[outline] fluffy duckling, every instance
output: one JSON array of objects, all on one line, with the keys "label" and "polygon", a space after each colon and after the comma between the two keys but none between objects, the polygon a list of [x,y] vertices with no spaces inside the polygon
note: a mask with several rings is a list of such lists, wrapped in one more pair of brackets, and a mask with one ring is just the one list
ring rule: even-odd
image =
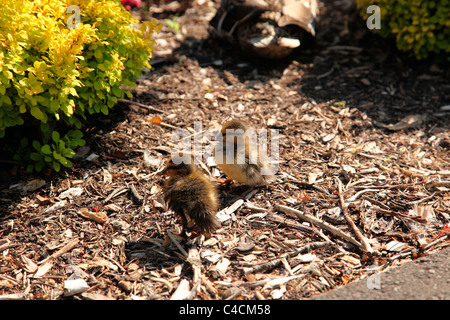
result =
[{"label": "fluffy duckling", "polygon": [[162,173],[170,177],[167,181],[164,188],[164,197],[169,206],[180,219],[183,227],[182,235],[186,235],[186,229],[194,229],[208,238],[214,230],[219,227],[218,221],[215,217],[219,206],[218,194],[216,189],[212,182],[202,173],[198,171],[194,163],[193,158],[188,159],[186,156],[173,157],[167,161],[166,166]]},{"label": "fluffy duckling", "polygon": [[223,125],[221,129],[222,138],[214,150],[214,154],[217,166],[220,169],[230,178],[245,185],[253,187],[265,185],[275,180],[275,178],[270,168],[270,161],[268,157],[263,155],[259,155],[259,149],[251,138],[252,134],[256,135],[256,132],[247,126],[244,122],[237,120],[231,120]]}]

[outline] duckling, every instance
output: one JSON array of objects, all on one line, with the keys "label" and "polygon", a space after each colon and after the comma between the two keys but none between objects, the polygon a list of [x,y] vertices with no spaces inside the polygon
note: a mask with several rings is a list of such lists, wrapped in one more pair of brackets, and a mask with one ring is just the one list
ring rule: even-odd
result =
[{"label": "duckling", "polygon": [[259,149],[251,138],[252,134],[257,134],[254,130],[248,127],[244,122],[237,120],[231,120],[223,125],[220,131],[222,138],[216,147],[213,151],[217,166],[220,169],[230,178],[242,184],[253,187],[265,185],[275,180],[275,176],[272,173],[270,166],[270,161],[268,157],[263,155],[259,155]]},{"label": "duckling", "polygon": [[215,218],[219,205],[219,200],[216,188],[213,184],[204,174],[199,171],[194,163],[193,158],[190,159],[184,155],[173,157],[168,160],[165,168],[161,173],[170,177],[167,181],[163,191],[165,200],[181,221],[183,228],[182,234],[186,236],[186,229],[196,229],[201,234],[205,235],[206,239],[210,237],[212,232],[216,230],[219,226],[219,221]]}]

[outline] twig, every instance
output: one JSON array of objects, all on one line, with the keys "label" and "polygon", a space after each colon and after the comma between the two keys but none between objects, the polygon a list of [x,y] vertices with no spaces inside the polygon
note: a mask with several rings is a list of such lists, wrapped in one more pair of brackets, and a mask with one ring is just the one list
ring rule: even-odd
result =
[{"label": "twig", "polygon": [[327,241],[325,242],[313,242],[306,245],[292,252],[288,253],[288,256],[291,257],[295,256],[299,254],[304,254],[310,251],[323,247],[327,246],[331,244],[331,243]]},{"label": "twig", "polygon": [[138,203],[141,204],[143,203],[144,199],[137,191],[134,185],[132,183],[129,188],[132,194]]},{"label": "twig", "polygon": [[294,183],[304,188],[309,189],[313,189],[317,191],[321,192],[329,196],[334,196],[326,190],[318,186],[304,182],[299,181],[295,179],[292,179],[285,181],[288,182]]},{"label": "twig", "polygon": [[429,250],[432,247],[437,244],[446,240],[450,239],[450,234],[448,234],[444,236],[439,238],[423,247],[423,251],[425,252]]},{"label": "twig", "polygon": [[362,194],[368,192],[379,192],[379,190],[377,189],[365,189],[358,192],[354,195],[351,197],[347,199],[346,204],[347,205],[354,201]]},{"label": "twig", "polygon": [[168,235],[171,240],[177,247],[180,251],[186,260],[187,256],[188,258],[188,254],[185,250],[179,243],[170,231],[169,230]]},{"label": "twig", "polygon": [[175,126],[174,126],[170,124],[163,122],[159,123],[160,126],[162,126],[170,128],[175,130],[180,129],[182,128]]},{"label": "twig", "polygon": [[296,221],[291,221],[286,218],[283,218],[275,214],[271,213],[266,215],[266,219],[267,219],[274,222],[279,224],[280,225],[300,230],[305,232],[312,233],[313,233],[313,229],[310,227],[301,224]]},{"label": "twig", "polygon": [[246,274],[264,271],[270,270],[275,268],[282,264],[282,259],[276,259],[268,262],[256,265],[255,266],[246,268],[244,266],[244,274]]},{"label": "twig", "polygon": [[129,104],[133,104],[138,106],[149,110],[154,111],[161,113],[164,113],[164,111],[160,109],[155,108],[151,106],[146,105],[135,101],[124,99],[118,99],[119,102],[121,102]]},{"label": "twig", "polygon": [[201,269],[202,263],[199,254],[198,250],[194,247],[191,247],[189,250],[188,256],[186,259],[189,263],[191,266],[193,270],[193,280],[195,284],[201,282]]},{"label": "twig", "polygon": [[12,242],[11,243],[8,239],[7,242],[1,245],[0,246],[0,252],[1,252],[7,249],[12,247],[19,246],[19,244]]},{"label": "twig", "polygon": [[434,181],[426,183],[426,185],[428,188],[433,187],[450,187],[450,181]]},{"label": "twig", "polygon": [[275,205],[275,209],[283,212],[288,213],[294,214],[301,219],[316,225],[351,243],[355,245],[363,250],[365,250],[364,246],[359,242],[351,236],[343,232],[337,228],[317,218],[310,215],[306,215],[295,209],[282,205]]},{"label": "twig", "polygon": [[336,179],[338,186],[338,193],[341,207],[344,217],[358,238],[361,242],[363,246],[364,251],[372,253],[374,251],[373,250],[368,241],[366,237],[364,237],[351,218],[348,212],[348,208],[344,200],[342,193],[342,184],[339,179]]},{"label": "twig", "polygon": [[102,202],[106,203],[112,199],[113,198],[119,195],[128,191],[128,188],[123,186],[120,186],[111,192],[111,194]]},{"label": "twig", "polygon": [[65,253],[68,252],[74,248],[75,248],[79,241],[79,240],[80,239],[76,238],[70,241],[60,249],[48,257],[37,263],[39,264],[43,264],[49,260],[51,259],[55,259],[59,257]]},{"label": "twig", "polygon": [[344,253],[345,253],[345,251],[342,247],[335,243],[324,234],[316,227],[313,225],[312,224],[312,229],[314,233],[315,233],[320,237],[325,240],[328,244],[338,250],[339,252]]},{"label": "twig", "polygon": [[27,298],[27,295],[23,293],[13,293],[15,294],[10,294],[0,295],[0,301],[7,300],[23,300]]},{"label": "twig", "polygon": [[424,219],[418,216],[410,216],[406,214],[399,212],[395,212],[391,210],[385,209],[375,205],[372,208],[376,211],[380,213],[389,215],[397,218],[404,222],[404,220],[414,221],[417,222],[425,224],[427,221]]},{"label": "twig", "polygon": [[286,257],[293,257],[299,254],[303,254],[321,247],[332,245],[332,243],[326,242],[314,242],[309,244],[295,250],[284,255],[280,258],[275,259],[268,262],[252,266],[253,267],[244,268],[244,272],[245,274],[258,272],[265,271],[275,268],[283,264],[283,258],[285,261]]}]

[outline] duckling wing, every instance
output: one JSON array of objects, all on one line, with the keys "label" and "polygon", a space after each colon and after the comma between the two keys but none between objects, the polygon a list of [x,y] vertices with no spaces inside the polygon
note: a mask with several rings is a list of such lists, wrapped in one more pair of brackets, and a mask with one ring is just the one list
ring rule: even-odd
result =
[{"label": "duckling wing", "polygon": [[185,178],[183,179],[174,179],[168,183],[168,185],[165,190],[164,194],[165,196],[165,200],[172,204],[178,203],[182,205],[193,201],[197,201],[199,192],[198,187],[198,183],[194,180]]}]

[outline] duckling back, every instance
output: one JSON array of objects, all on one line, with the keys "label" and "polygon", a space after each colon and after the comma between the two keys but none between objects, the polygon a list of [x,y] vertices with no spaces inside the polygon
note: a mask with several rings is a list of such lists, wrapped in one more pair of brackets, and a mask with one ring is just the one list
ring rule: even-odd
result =
[{"label": "duckling back", "polygon": [[219,224],[215,216],[219,207],[219,203],[217,191],[215,187],[201,172],[196,171],[186,176],[174,176],[169,179],[165,187],[164,192],[165,199],[169,206],[174,212],[180,218],[184,228],[192,228],[196,229],[202,234],[208,236],[218,228]]}]

